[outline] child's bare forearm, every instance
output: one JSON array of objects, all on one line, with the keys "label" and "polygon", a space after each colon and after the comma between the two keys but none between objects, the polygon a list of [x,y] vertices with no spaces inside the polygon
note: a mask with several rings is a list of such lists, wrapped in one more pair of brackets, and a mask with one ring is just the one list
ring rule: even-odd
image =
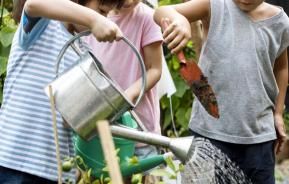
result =
[{"label": "child's bare forearm", "polygon": [[286,90],[288,85],[288,66],[287,51],[285,50],[279,57],[275,62],[274,68],[274,72],[276,79],[277,84],[279,89],[279,93],[276,100],[275,105],[275,115],[281,115],[282,117],[284,107],[284,103],[286,94]]},{"label": "child's bare forearm", "polygon": [[154,18],[155,22],[159,25],[161,25],[161,22],[163,18],[167,18],[172,21],[178,18],[181,15],[171,6],[165,6],[157,8],[154,14]]},{"label": "child's bare forearm", "polygon": [[[161,76],[162,66],[162,43],[163,42],[159,41],[146,46],[143,49],[144,55],[144,59],[146,70],[146,80],[147,82],[145,87],[145,91],[147,91],[154,87],[159,80]],[[130,100],[134,101],[139,96],[140,90],[141,92],[142,83],[141,79],[138,79],[137,81],[126,90],[126,94]]]},{"label": "child's bare forearm", "polygon": [[25,4],[24,9],[27,14],[32,17],[45,17],[51,19],[59,20],[64,22],[68,22],[76,24],[85,26],[91,28],[94,23],[95,22],[103,16],[94,11],[90,9],[72,2],[73,1],[67,0],[27,0]]},{"label": "child's bare forearm", "polygon": [[157,42],[153,43],[144,47],[143,49],[144,53],[144,61],[146,66],[147,74],[147,83],[146,90],[148,90],[155,86],[156,84],[159,80],[161,76],[162,66],[162,53],[163,55],[162,48],[162,42]]},{"label": "child's bare forearm", "polygon": [[190,1],[183,3],[175,5],[165,6],[157,8],[157,9],[154,16],[155,21],[159,24],[161,23],[161,19],[163,18],[167,18],[173,21],[177,20],[183,17],[185,17],[189,22],[193,22],[198,20],[207,19],[209,18],[210,12],[210,0],[190,0]]}]

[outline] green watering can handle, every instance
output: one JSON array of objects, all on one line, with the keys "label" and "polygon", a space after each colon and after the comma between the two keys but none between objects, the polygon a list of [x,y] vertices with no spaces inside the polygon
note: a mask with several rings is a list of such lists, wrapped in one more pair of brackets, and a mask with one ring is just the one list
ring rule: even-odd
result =
[{"label": "green watering can handle", "polygon": [[[141,67],[142,77],[142,85],[140,93],[136,101],[133,105],[133,107],[136,107],[139,103],[144,95],[145,91],[146,83],[146,71],[144,62],[141,55],[137,49],[127,38],[123,37],[121,39],[131,48],[136,55],[138,59],[139,63]],[[60,62],[63,56],[68,48],[73,42],[81,37],[86,36],[87,36],[92,33],[88,30],[89,31],[84,31],[74,36],[69,40],[67,41],[61,50],[57,58],[56,66],[55,68],[56,74],[56,78],[58,78],[58,74]],[[81,57],[81,53],[74,47],[72,46],[75,52]]]},{"label": "green watering can handle", "polygon": [[138,163],[134,164],[131,164],[127,162],[120,164],[120,166],[121,172],[123,176],[132,176],[133,174],[142,173],[152,169],[162,164],[166,163],[166,159],[168,156],[172,156],[172,153],[164,153],[166,154],[158,155],[154,155],[150,157],[142,159],[140,159]]},{"label": "green watering can handle", "polygon": [[[137,162],[139,163],[133,164],[126,162],[124,162],[120,164],[120,168],[122,176],[126,177],[131,176],[134,174],[143,173],[152,169],[162,164],[164,164],[166,163],[166,159],[167,157],[172,155],[172,153],[167,153],[158,155],[154,155],[150,157],[142,159],[141,159]],[[93,169],[92,171],[92,175],[98,178],[102,177],[101,176],[105,177],[109,174],[101,169]]]}]

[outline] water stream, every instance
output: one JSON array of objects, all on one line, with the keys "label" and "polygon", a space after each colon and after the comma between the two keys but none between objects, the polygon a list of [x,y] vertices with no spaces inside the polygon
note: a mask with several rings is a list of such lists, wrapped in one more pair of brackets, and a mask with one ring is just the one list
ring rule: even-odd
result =
[{"label": "water stream", "polygon": [[245,176],[243,172],[239,169],[237,165],[233,162],[223,153],[219,149],[214,146],[207,140],[203,138],[196,138],[193,140],[195,145],[195,150],[191,157],[190,161],[185,165],[185,171],[181,175],[182,184],[253,184]]}]

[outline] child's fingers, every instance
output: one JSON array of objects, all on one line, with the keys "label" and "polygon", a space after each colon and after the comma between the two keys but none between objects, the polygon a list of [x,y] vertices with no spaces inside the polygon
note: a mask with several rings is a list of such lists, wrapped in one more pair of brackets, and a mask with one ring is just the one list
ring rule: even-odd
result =
[{"label": "child's fingers", "polygon": [[186,45],[188,41],[188,39],[183,39],[179,45],[170,51],[175,54],[181,51]]},{"label": "child's fingers", "polygon": [[170,33],[165,37],[164,36],[164,41],[165,43],[169,43],[177,37],[178,33],[179,32],[174,31]]},{"label": "child's fingers", "polygon": [[171,24],[165,29],[163,33],[163,37],[165,38],[172,32],[173,32],[176,26],[176,25],[172,23],[173,24]]},{"label": "child's fingers", "polygon": [[182,35],[178,35],[175,37],[174,38],[168,45],[168,49],[172,50],[173,49],[179,45],[182,41],[183,40],[183,36]]}]

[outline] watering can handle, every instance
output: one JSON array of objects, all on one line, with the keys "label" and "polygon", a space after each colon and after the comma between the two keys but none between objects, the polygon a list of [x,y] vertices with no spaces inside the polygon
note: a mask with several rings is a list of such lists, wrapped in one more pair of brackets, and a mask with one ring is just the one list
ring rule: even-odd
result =
[{"label": "watering can handle", "polygon": [[[133,105],[133,107],[136,107],[138,105],[142,98],[145,92],[146,82],[146,71],[143,59],[136,47],[126,38],[124,37],[120,38],[133,50],[137,57],[140,65],[141,66],[142,78],[142,87],[139,95],[136,101]],[[60,62],[63,56],[68,48],[73,42],[81,37],[86,36],[87,36],[92,33],[88,30],[89,31],[84,31],[74,36],[69,40],[67,41],[59,53],[59,55],[58,55],[55,69],[56,73],[56,78],[58,78],[58,74]],[[81,54],[77,49],[73,48],[76,53],[81,57]]]}]

